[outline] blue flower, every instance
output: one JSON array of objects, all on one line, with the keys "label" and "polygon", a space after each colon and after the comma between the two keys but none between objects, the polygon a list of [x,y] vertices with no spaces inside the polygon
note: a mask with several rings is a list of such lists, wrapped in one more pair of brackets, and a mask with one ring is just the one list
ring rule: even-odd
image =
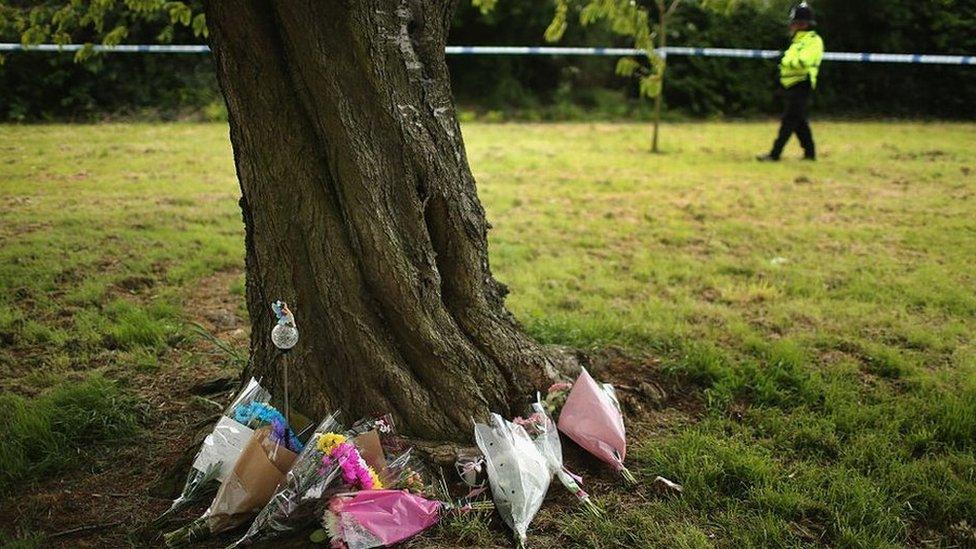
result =
[{"label": "blue flower", "polygon": [[300,452],[303,446],[294,433],[288,426],[285,417],[276,409],[267,403],[250,402],[238,406],[234,409],[233,414],[235,421],[253,428],[257,428],[266,425],[272,425],[272,434],[275,440],[296,452]]},{"label": "blue flower", "polygon": [[270,405],[265,403],[252,402],[240,405],[234,410],[234,419],[241,423],[255,428],[261,426],[270,424],[276,419],[285,422],[284,418],[280,412]]}]

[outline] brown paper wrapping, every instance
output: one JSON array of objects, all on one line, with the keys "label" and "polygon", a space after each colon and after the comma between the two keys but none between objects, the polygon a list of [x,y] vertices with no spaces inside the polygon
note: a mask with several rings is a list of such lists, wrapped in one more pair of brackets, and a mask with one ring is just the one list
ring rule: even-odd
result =
[{"label": "brown paper wrapping", "polygon": [[356,437],[353,441],[364,461],[378,473],[382,473],[386,468],[387,465],[384,453],[377,430],[373,429]]},{"label": "brown paper wrapping", "polygon": [[208,522],[211,532],[215,534],[232,529],[244,523],[254,516],[268,503],[280,484],[284,482],[286,474],[290,469],[298,455],[271,439],[271,427],[258,428],[243,450],[232,472],[220,487],[208,512]]}]

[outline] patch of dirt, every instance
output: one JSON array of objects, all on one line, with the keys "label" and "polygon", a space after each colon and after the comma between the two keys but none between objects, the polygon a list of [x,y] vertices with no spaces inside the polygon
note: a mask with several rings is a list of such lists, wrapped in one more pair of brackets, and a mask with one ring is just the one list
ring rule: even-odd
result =
[{"label": "patch of dirt", "polygon": [[[49,547],[92,547],[159,546],[159,541],[133,533],[139,526],[147,524],[166,509],[182,485],[189,463],[179,463],[189,457],[236,386],[236,376],[215,347],[201,338],[192,338],[165,352],[156,371],[142,372],[125,371],[120,383],[134,390],[143,404],[142,433],[124,445],[85,454],[83,467],[66,471],[60,478],[19,488],[13,496],[0,503],[0,516],[10,519],[2,529],[14,535],[45,534]],[[247,348],[248,323],[234,313],[240,299],[229,292],[230,285],[242,275],[239,270],[219,272],[194,286],[192,306],[186,306],[188,319],[197,322],[223,341],[237,348]],[[132,289],[144,288],[149,282],[134,276],[123,288]],[[202,513],[205,504],[184,513],[180,518],[187,520]],[[170,474],[180,470],[177,479]]]},{"label": "patch of dirt", "polygon": [[611,347],[579,356],[581,363],[598,381],[613,383],[623,409],[629,438],[634,440],[659,431],[663,428],[675,426],[675,422],[682,423],[693,422],[705,412],[698,391],[662,374],[660,358],[649,355],[632,355],[621,349]]},{"label": "patch of dirt", "polygon": [[147,276],[129,276],[117,282],[116,286],[121,289],[133,293],[137,293],[142,290],[150,288],[154,286],[156,281],[152,278]]},{"label": "patch of dirt", "polygon": [[952,156],[949,152],[936,149],[925,151],[912,151],[900,152],[890,155],[893,160],[910,161],[924,160],[932,162],[944,160]]},{"label": "patch of dirt", "polygon": [[[22,221],[6,221],[0,228],[0,238],[4,239],[16,237],[22,238],[31,233],[50,229],[52,225],[50,222]],[[6,206],[0,206],[0,210],[11,213],[12,209],[6,209]]]}]

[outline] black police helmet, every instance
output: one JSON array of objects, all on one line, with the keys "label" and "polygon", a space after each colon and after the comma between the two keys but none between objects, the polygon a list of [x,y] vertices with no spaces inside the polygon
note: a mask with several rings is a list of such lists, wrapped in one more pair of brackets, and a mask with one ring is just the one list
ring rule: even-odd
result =
[{"label": "black police helmet", "polygon": [[801,2],[800,4],[792,9],[790,13],[790,23],[805,23],[811,26],[815,25],[816,23],[813,11],[807,2]]}]

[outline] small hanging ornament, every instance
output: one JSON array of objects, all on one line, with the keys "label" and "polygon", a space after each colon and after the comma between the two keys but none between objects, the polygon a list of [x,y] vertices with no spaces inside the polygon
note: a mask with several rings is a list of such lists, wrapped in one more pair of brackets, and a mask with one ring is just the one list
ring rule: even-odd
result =
[{"label": "small hanging ornament", "polygon": [[271,335],[273,344],[281,351],[283,384],[285,420],[290,424],[290,412],[288,382],[288,366],[285,356],[298,343],[299,335],[293,315],[285,302],[279,300],[271,304],[272,309],[277,317],[277,324],[273,327]]},{"label": "small hanging ornament", "polygon": [[271,304],[271,306],[277,318],[277,323],[272,330],[271,337],[275,346],[281,350],[286,352],[293,348],[298,342],[299,336],[293,315],[285,302],[279,300]]}]

